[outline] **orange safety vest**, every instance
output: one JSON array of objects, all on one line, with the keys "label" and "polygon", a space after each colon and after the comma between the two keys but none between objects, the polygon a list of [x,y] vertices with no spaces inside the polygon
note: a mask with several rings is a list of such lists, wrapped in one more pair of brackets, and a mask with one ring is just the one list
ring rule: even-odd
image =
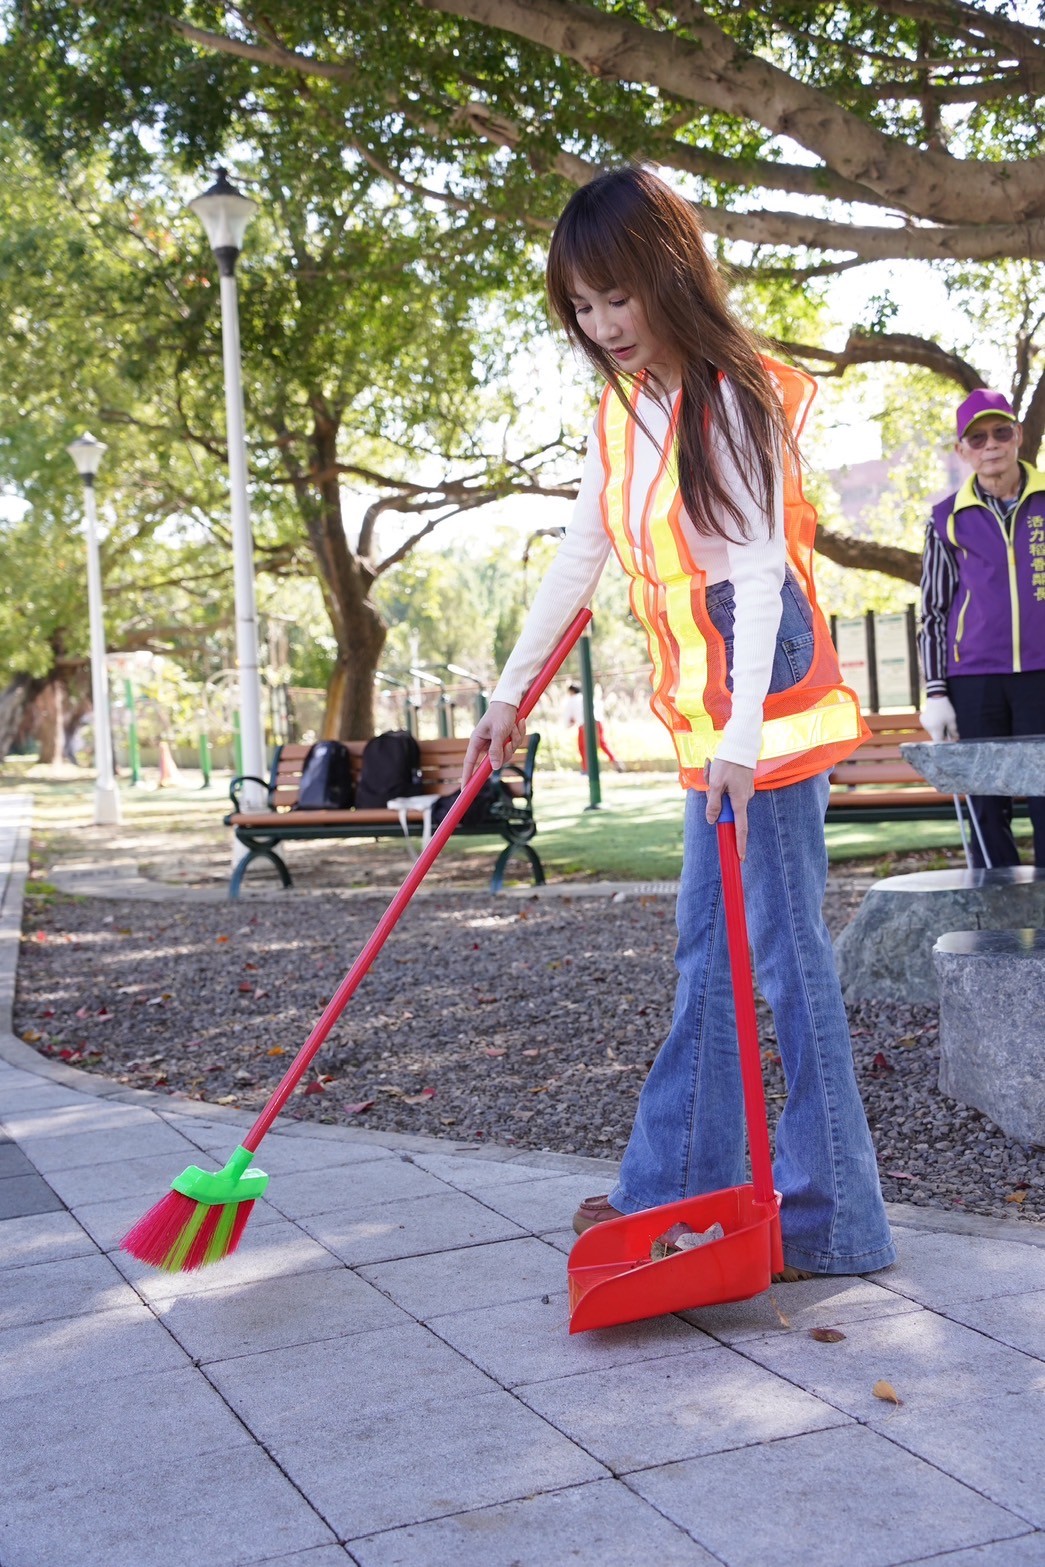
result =
[{"label": "orange safety vest", "polygon": [[[637,423],[608,385],[600,403],[598,428],[603,465],[602,520],[618,557],[630,579],[631,608],[645,629],[652,663],[652,710],[670,731],[677,752],[682,787],[705,790],[704,765],[715,755],[732,708],[724,641],[708,615],[705,596],[706,574],[694,559],[684,523],[672,435],[639,517],[632,514],[631,493]],[[785,448],[783,509],[787,559],[813,611],[814,648],[810,670],[798,684],[765,698],[761,748],[755,770],[755,789],[780,787],[826,771],[852,752],[868,734],[855,693],[844,684],[826,621],[817,606],[811,567],[817,512],[804,496],[796,454]],[[763,362],[783,403],[788,422],[797,439],[816,388],[809,375],[767,357]],[[630,396],[635,409],[641,388],[637,382]]]}]

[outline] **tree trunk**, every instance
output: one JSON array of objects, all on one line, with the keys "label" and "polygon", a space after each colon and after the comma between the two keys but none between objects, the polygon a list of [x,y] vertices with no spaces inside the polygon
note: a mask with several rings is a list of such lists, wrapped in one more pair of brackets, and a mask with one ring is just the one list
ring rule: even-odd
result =
[{"label": "tree trunk", "polygon": [[388,631],[368,597],[375,575],[348,544],[344,526],[337,461],[338,416],[319,399],[313,405],[312,466],[309,473],[285,459],[318,569],[319,579],[337,646],[337,657],[328,688],[322,735],[327,738],[366,739],[374,734],[374,677]]},{"label": "tree trunk", "polygon": [[26,725],[27,711],[44,684],[39,680],[24,674],[14,676],[7,688],[0,693],[0,762],[5,760],[11,748],[19,739]]},{"label": "tree trunk", "polygon": [[64,680],[53,672],[43,683],[36,697],[31,718],[31,732],[38,741],[41,763],[52,765],[62,762],[71,707],[69,692]]}]

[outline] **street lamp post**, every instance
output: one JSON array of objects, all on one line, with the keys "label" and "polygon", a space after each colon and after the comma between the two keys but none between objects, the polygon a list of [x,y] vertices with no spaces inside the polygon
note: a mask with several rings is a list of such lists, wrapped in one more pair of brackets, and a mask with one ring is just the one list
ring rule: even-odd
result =
[{"label": "street lamp post", "polygon": [[[219,267],[231,518],[232,523],[237,666],[239,674],[240,729],[243,773],[259,778],[265,777],[252,535],[250,526],[236,268],[246,227],[257,206],[231,185],[223,169],[218,169],[215,184],[188,204],[204,226]],[[260,804],[260,790],[248,785],[243,794],[248,805]]]},{"label": "street lamp post", "polygon": [[94,803],[94,821],[96,825],[119,825],[121,821],[120,800],[114,776],[101,589],[101,575],[98,544],[96,502],[94,482],[106,445],[86,433],[67,448],[83,481],[87,544],[88,594],[91,664],[93,722],[96,780]]}]

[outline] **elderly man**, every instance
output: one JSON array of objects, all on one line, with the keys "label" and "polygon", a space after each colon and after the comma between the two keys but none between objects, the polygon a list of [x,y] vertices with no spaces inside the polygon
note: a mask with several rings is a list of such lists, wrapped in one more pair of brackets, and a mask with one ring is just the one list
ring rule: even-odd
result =
[{"label": "elderly man", "polygon": [[[973,471],[957,492],[934,507],[927,529],[923,560],[921,652],[926,685],[923,723],[935,741],[1045,734],[1045,473],[1018,459],[1023,432],[1009,401],[1001,392],[977,388],[961,403],[956,414],[957,454]],[[1011,830],[1012,802],[1001,797],[972,797],[990,863],[996,866],[1018,865],[1020,857]],[[1045,799],[1028,801],[1034,832],[1035,865],[1045,867]],[[975,863],[983,864],[978,844],[974,844]]]}]

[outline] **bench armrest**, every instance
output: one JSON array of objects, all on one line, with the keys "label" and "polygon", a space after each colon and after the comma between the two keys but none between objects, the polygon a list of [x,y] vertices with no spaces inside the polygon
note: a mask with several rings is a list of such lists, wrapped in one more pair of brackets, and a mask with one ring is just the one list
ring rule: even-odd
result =
[{"label": "bench armrest", "polygon": [[269,781],[253,775],[238,775],[231,780],[229,786],[229,794],[235,813],[239,813],[242,809],[239,798],[239,787],[245,783],[252,782],[259,784],[265,792],[268,803],[271,809],[270,787]]}]

